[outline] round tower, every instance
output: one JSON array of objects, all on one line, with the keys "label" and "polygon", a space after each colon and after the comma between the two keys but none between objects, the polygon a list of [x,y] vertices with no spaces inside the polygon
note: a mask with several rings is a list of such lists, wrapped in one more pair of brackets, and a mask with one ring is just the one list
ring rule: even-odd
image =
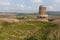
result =
[{"label": "round tower", "polygon": [[40,14],[45,15],[46,13],[46,7],[44,5],[40,5],[42,6],[39,6],[39,14],[42,15]]},{"label": "round tower", "polygon": [[39,21],[48,21],[48,15],[46,13],[46,6],[42,5],[40,6],[39,7],[39,13],[38,17]]}]

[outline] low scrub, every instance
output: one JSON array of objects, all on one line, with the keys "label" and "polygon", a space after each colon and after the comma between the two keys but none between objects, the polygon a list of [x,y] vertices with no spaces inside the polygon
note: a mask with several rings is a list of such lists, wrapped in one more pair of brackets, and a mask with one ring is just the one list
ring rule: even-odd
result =
[{"label": "low scrub", "polygon": [[7,22],[4,21],[5,22],[1,21],[3,22],[0,22],[0,40],[60,40],[60,26],[57,24],[55,24],[51,22],[46,22],[32,21],[22,22],[14,23],[16,22],[11,23]]}]

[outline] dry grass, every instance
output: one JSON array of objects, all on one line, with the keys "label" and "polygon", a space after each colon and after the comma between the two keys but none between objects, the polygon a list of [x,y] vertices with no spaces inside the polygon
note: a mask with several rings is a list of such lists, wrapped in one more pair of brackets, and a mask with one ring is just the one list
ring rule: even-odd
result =
[{"label": "dry grass", "polygon": [[12,23],[4,21],[0,21],[0,40],[60,40],[60,35],[59,37],[60,33],[60,26],[59,26],[56,24],[54,24],[50,22],[44,22],[34,21],[20,22],[16,23],[14,22]]}]

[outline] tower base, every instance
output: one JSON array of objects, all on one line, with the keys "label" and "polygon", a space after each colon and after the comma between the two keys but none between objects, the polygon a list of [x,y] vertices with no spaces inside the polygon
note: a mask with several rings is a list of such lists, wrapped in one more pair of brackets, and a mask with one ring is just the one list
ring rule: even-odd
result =
[{"label": "tower base", "polygon": [[37,15],[38,21],[47,22],[48,22],[48,15],[39,15],[38,17]]}]

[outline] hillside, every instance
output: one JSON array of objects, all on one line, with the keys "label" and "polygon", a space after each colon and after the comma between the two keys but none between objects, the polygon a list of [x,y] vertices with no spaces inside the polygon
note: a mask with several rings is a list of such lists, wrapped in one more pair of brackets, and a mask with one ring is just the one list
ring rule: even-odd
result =
[{"label": "hillside", "polygon": [[[46,22],[32,21],[20,22],[14,23],[16,22],[11,23],[3,21],[0,21],[0,40],[60,40],[60,24],[56,24],[51,22]],[[59,23],[60,23],[60,22],[59,21]]]},{"label": "hillside", "polygon": [[[3,16],[1,16],[2,14],[0,15],[0,40],[60,40],[60,16],[55,16],[55,15],[49,15],[48,19],[49,19],[49,22],[40,22],[40,21],[36,21],[37,20],[36,18],[37,18],[38,14],[18,14],[18,15],[14,14],[13,15],[12,14],[11,15],[9,13],[7,17],[6,15],[3,13]],[[28,17],[24,20],[25,17]],[[35,20],[35,21],[32,21],[32,20]],[[10,16],[12,16],[11,18]],[[29,20],[31,20],[30,22]],[[52,19],[53,21],[51,21]],[[10,15],[10,16],[9,16]],[[14,17],[13,17],[14,16]],[[15,17],[16,16],[16,17]]]}]

